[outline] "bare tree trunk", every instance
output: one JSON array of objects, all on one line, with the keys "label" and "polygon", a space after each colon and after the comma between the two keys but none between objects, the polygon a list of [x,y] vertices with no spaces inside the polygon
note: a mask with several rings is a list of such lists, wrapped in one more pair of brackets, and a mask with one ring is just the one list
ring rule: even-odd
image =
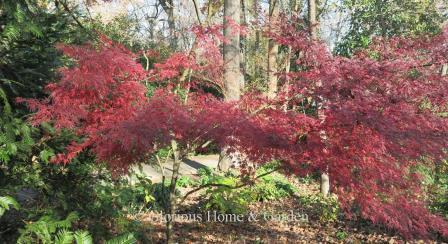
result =
[{"label": "bare tree trunk", "polygon": [[317,24],[316,14],[317,10],[316,9],[316,0],[308,0],[308,16],[310,33],[311,37],[313,40],[317,40],[318,36],[317,29],[318,22]]},{"label": "bare tree trunk", "polygon": [[[244,78],[241,73],[240,68],[241,61],[240,44],[240,34],[232,29],[232,25],[228,21],[232,21],[239,25],[240,21],[241,0],[224,0],[224,38],[228,41],[224,43],[223,51],[224,67],[224,97],[225,101],[236,101],[240,99],[241,93],[241,84],[244,83]],[[220,161],[219,159],[218,170],[225,171],[230,168],[231,160],[228,156],[225,155],[225,150],[224,148],[220,155]]]},{"label": "bare tree trunk", "polygon": [[168,29],[169,27],[170,48],[174,50],[177,48],[177,39],[175,31],[175,25],[174,8],[174,4],[173,0],[160,0],[160,4],[161,4],[164,10],[167,15]]},{"label": "bare tree trunk", "polygon": [[[268,70],[267,74],[268,80],[268,98],[272,99],[276,97],[277,92],[278,88],[278,78],[276,73],[278,72],[277,67],[278,44],[272,39],[269,39],[268,44],[268,62],[267,66]],[[272,30],[273,21],[274,22],[278,16],[278,4],[277,0],[270,0],[269,4],[269,30]]]},{"label": "bare tree trunk", "polygon": [[[318,35],[317,30],[318,25],[316,17],[316,0],[308,0],[308,15],[310,35],[313,41],[318,39]],[[328,169],[327,167],[326,169],[322,170],[321,176],[320,189],[321,194],[325,197],[329,196],[330,184]],[[318,104],[318,115],[322,122],[325,120],[325,116],[323,104]],[[326,141],[326,138],[325,131],[322,131],[321,139]]]},{"label": "bare tree trunk", "polygon": [[232,25],[229,24],[229,21],[233,21],[237,24],[241,23],[240,22],[240,0],[224,0],[224,38],[229,41],[224,43],[223,51],[224,65],[224,96],[226,101],[235,101],[240,99],[241,92],[240,89],[240,85],[242,81],[242,75],[240,69],[241,56],[240,51],[240,36],[239,32],[232,31]]},{"label": "bare tree trunk", "polygon": [[[285,73],[287,74],[290,72],[291,68],[292,60],[292,47],[288,45],[288,49],[286,58]],[[287,112],[288,106],[288,102],[290,86],[290,80],[288,76],[286,76],[286,81],[284,86],[286,95],[286,101],[283,106],[283,110]],[[290,1],[291,15],[291,20],[297,14],[299,14],[299,4],[296,0],[292,0]]]},{"label": "bare tree trunk", "polygon": [[226,153],[225,147],[224,149],[222,149],[220,153],[217,168],[218,166],[218,170],[224,172],[229,170],[232,164],[232,160],[231,159]]},{"label": "bare tree trunk", "polygon": [[[258,27],[257,27],[255,31],[255,38],[254,49],[251,53],[256,56],[257,52],[260,50],[261,36],[261,32]],[[254,14],[254,19],[255,19],[257,23],[259,19],[259,2],[255,0],[253,3],[252,10]],[[253,76],[258,78],[262,72],[262,67],[257,61],[255,64]]]},{"label": "bare tree trunk", "polygon": [[171,141],[171,148],[173,152],[173,169],[169,192],[169,202],[166,213],[167,217],[166,228],[166,243],[174,243],[172,234],[173,232],[174,215],[175,215],[177,207],[176,186],[177,181],[179,176],[179,170],[181,162],[179,150],[177,146],[177,142],[174,140]]},{"label": "bare tree trunk", "polygon": [[321,179],[320,190],[321,194],[325,197],[328,197],[330,189],[330,183],[329,174],[325,172],[324,171],[321,175]]},{"label": "bare tree trunk", "polygon": [[[246,73],[247,55],[247,41],[245,36],[241,36],[240,38],[241,40],[240,44],[241,43],[240,47],[241,49],[241,58],[240,63],[242,74],[242,81],[240,85],[241,91],[243,91],[245,86],[245,81],[244,77]],[[246,9],[245,0],[241,0],[241,16],[240,21],[242,25],[242,26],[246,27],[247,26],[247,22]]]}]

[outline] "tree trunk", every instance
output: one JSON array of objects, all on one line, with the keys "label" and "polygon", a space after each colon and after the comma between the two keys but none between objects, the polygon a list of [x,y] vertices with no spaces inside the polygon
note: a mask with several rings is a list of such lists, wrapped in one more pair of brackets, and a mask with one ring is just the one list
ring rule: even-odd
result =
[{"label": "tree trunk", "polygon": [[[255,37],[254,50],[251,51],[251,54],[255,56],[257,56],[257,52],[260,50],[261,36],[261,32],[258,27],[257,27],[255,31]],[[257,77],[256,78],[260,77],[263,71],[262,70],[262,65],[260,65],[258,61],[254,63],[255,64],[253,77]],[[253,1],[253,8],[254,18],[257,23],[259,20],[259,5],[258,1]]]},{"label": "tree trunk", "polygon": [[448,64],[444,64],[442,65],[441,74],[442,76],[446,76],[448,73]]},{"label": "tree trunk", "polygon": [[328,197],[330,188],[330,185],[329,174],[325,172],[321,174],[321,178],[320,191],[324,197]]},{"label": "tree trunk", "polygon": [[240,36],[239,32],[232,30],[232,25],[229,24],[229,20],[233,21],[237,24],[241,23],[240,22],[240,0],[224,0],[224,38],[229,41],[224,43],[223,51],[224,65],[224,97],[226,101],[235,101],[240,99],[241,92],[240,89],[240,85],[243,79],[240,69],[241,58],[240,49]]},{"label": "tree trunk", "polygon": [[217,166],[219,171],[224,172],[228,171],[230,168],[232,164],[232,160],[231,159],[226,153],[226,148],[225,148],[221,150],[219,157],[218,164]]},{"label": "tree trunk", "polygon": [[[247,40],[245,36],[240,37],[241,41],[240,39],[241,46],[240,44],[241,53],[240,62],[242,77],[241,81],[240,86],[241,91],[244,90],[245,85],[245,81],[244,77],[246,73],[247,55]],[[241,3],[241,15],[240,19],[241,25],[245,27],[247,26],[247,22],[246,9],[245,0],[241,0],[240,5]]]},{"label": "tree trunk", "polygon": [[179,150],[177,146],[177,142],[175,140],[171,140],[171,145],[173,153],[173,169],[172,176],[170,184],[169,198],[169,202],[167,210],[165,214],[168,215],[166,225],[166,242],[169,243],[174,243],[172,234],[173,230],[174,216],[176,212],[177,204],[176,189],[176,185],[179,175],[179,170],[181,162]]},{"label": "tree trunk", "polygon": [[[317,29],[318,26],[316,16],[316,0],[308,0],[308,16],[310,35],[312,40],[317,40],[318,36]],[[327,167],[321,174],[320,191],[323,196],[326,197],[329,195],[330,185],[328,169]],[[322,103],[318,105],[318,116],[322,123],[324,122],[325,118],[324,108]],[[326,140],[326,138],[325,131],[321,131],[322,135],[321,138],[322,140]]]},{"label": "tree trunk", "polygon": [[176,50],[177,46],[177,40],[175,30],[175,26],[174,9],[174,5],[173,0],[160,0],[160,2],[164,10],[167,15],[167,19],[169,31],[169,39],[170,47],[172,50]]},{"label": "tree trunk", "polygon": [[[267,71],[268,83],[268,98],[272,99],[276,97],[277,92],[278,88],[278,78],[276,73],[278,72],[277,67],[278,44],[272,39],[269,39],[268,44],[268,62],[267,66],[268,72]],[[272,30],[272,26],[276,20],[278,16],[278,5],[277,0],[270,0],[269,11],[269,30]]]},{"label": "tree trunk", "polygon": [[[292,63],[296,61],[292,59],[293,52],[292,54],[292,47],[288,45],[288,49],[286,57],[285,73],[287,74],[290,72]],[[288,109],[288,104],[290,85],[290,80],[288,76],[286,76],[286,81],[284,86],[284,90],[286,95],[286,100],[283,106],[283,110],[286,112]],[[297,14],[298,16],[299,12],[299,4],[296,0],[292,0],[290,1],[291,15],[291,20]]]},{"label": "tree trunk", "polygon": [[[223,48],[224,70],[224,101],[236,101],[240,99],[241,93],[241,87],[244,82],[244,78],[241,73],[240,66],[241,62],[240,43],[240,33],[232,29],[232,25],[228,23],[233,20],[236,24],[240,23],[241,0],[224,0],[224,38],[229,41],[224,43]],[[222,149],[218,166],[218,170],[225,171],[230,168],[231,160],[225,153],[226,149]]]},{"label": "tree trunk", "polygon": [[316,16],[316,0],[308,0],[308,17],[310,33],[311,37],[313,40],[317,40],[318,36],[317,29],[318,26]]}]

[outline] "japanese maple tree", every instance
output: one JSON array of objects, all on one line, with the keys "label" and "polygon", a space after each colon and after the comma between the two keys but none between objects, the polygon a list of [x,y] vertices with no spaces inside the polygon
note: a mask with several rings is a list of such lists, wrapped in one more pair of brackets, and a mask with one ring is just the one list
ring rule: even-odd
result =
[{"label": "japanese maple tree", "polygon": [[[200,43],[210,46],[211,56],[196,46],[198,53],[176,53],[147,72],[136,61],[136,56],[122,47],[104,38],[99,45],[61,46],[61,51],[76,60],[76,65],[61,70],[62,80],[48,86],[49,98],[43,101],[27,100],[30,108],[37,110],[32,120],[35,125],[47,120],[53,122],[56,128],[72,130],[84,140],[68,145],[66,154],[61,154],[53,161],[67,163],[82,150],[89,149],[101,160],[106,161],[113,169],[126,170],[133,162],[138,162],[161,148],[170,146],[176,149],[176,161],[210,140],[219,145],[242,153],[247,161],[261,164],[276,159],[297,174],[304,174],[324,169],[330,172],[333,189],[348,214],[354,214],[397,230],[406,237],[427,237],[433,230],[448,237],[448,224],[441,217],[431,214],[427,209],[420,188],[420,178],[414,168],[422,155],[436,161],[445,156],[443,150],[447,148],[448,120],[439,113],[447,108],[448,78],[437,72],[440,64],[448,62],[447,29],[438,36],[412,39],[395,38],[390,40],[377,40],[369,50],[358,54],[352,58],[333,57],[322,43],[311,40],[308,34],[283,21],[278,30],[268,33],[272,39],[302,54],[297,61],[298,71],[282,74],[289,82],[281,88],[276,99],[268,99],[256,92],[245,94],[240,101],[223,102],[221,98],[207,93],[205,86],[221,87],[222,62],[213,62],[219,55],[220,38],[212,35],[217,29],[195,29]],[[151,97],[146,97],[142,80],[161,84]],[[325,119],[318,118],[316,109],[325,109]],[[325,131],[325,140],[321,139],[321,131]],[[323,104],[322,108],[316,108],[317,103]]]}]

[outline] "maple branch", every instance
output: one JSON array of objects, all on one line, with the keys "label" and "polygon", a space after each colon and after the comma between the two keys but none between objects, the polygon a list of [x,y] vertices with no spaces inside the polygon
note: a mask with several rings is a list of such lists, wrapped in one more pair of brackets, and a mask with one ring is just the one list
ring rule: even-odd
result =
[{"label": "maple branch", "polygon": [[188,196],[205,188],[210,187],[225,187],[229,189],[237,189],[242,188],[249,185],[253,183],[258,179],[273,173],[282,168],[278,167],[272,170],[259,175],[252,180],[245,183],[234,186],[226,185],[228,184],[211,183],[205,184],[198,187],[186,193],[180,202],[181,203],[183,203],[186,199]]}]

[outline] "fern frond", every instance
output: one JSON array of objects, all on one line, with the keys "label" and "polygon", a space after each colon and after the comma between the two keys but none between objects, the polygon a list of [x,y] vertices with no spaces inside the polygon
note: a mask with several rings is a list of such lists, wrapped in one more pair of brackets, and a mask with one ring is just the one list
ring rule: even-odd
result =
[{"label": "fern frond", "polygon": [[18,39],[20,35],[20,30],[17,25],[8,24],[5,28],[3,33],[7,39],[14,40]]},{"label": "fern frond", "polygon": [[93,240],[90,234],[86,231],[78,231],[74,233],[74,237],[76,242],[76,244],[93,244]]},{"label": "fern frond", "polygon": [[5,211],[10,209],[10,205],[11,206],[16,209],[19,209],[20,206],[18,202],[13,198],[9,196],[1,196],[0,199],[0,218],[4,213]]},{"label": "fern frond", "polygon": [[57,244],[72,244],[74,239],[73,233],[70,231],[66,229],[61,229],[58,233],[56,237],[55,238],[54,243]]}]

